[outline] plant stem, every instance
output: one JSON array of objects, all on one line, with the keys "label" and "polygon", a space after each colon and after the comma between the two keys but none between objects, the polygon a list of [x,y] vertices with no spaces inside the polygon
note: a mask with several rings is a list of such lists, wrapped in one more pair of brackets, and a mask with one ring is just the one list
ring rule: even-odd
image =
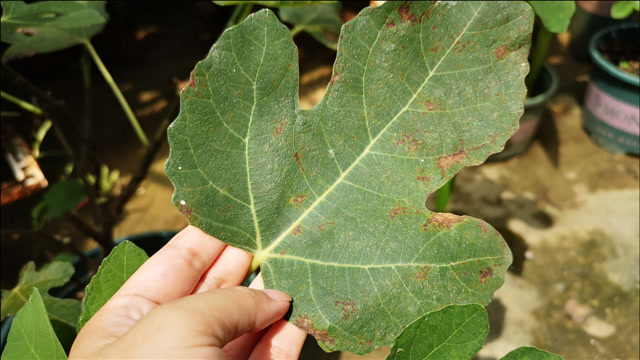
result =
[{"label": "plant stem", "polygon": [[299,33],[303,31],[304,31],[304,26],[297,25],[299,26],[294,26],[294,27],[291,31],[291,36],[294,37]]},{"label": "plant stem", "polygon": [[530,64],[531,66],[530,72],[525,80],[525,84],[528,90],[530,96],[532,96],[533,87],[536,83],[541,70],[543,66],[553,38],[553,34],[543,26],[538,29],[538,33],[535,41],[536,43],[534,50],[533,50]]},{"label": "plant stem", "polygon": [[36,106],[30,103],[20,99],[2,91],[1,92],[1,97],[17,105],[23,109],[32,113],[39,116],[42,115],[42,110]]},{"label": "plant stem", "polygon": [[89,52],[97,67],[110,87],[119,102],[141,143],[146,147],[149,145],[149,142],[132,110],[115,82],[90,42],[91,41],[86,41],[84,44]]},{"label": "plant stem", "polygon": [[241,5],[236,5],[232,14],[226,26],[226,28],[236,25],[240,23],[250,14],[253,4],[249,2]]},{"label": "plant stem", "polygon": [[436,191],[436,207],[435,212],[442,212],[445,210],[450,198],[453,191],[453,187],[455,179],[455,176],[445,183],[441,188]]}]

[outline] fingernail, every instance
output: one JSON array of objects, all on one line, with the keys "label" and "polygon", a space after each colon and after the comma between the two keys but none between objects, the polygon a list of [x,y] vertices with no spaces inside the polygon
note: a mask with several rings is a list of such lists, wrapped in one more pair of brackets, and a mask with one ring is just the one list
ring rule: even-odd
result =
[{"label": "fingernail", "polygon": [[263,289],[260,291],[263,291],[266,295],[272,299],[277,301],[290,302],[292,301],[292,297],[289,295],[281,291],[270,289]]}]

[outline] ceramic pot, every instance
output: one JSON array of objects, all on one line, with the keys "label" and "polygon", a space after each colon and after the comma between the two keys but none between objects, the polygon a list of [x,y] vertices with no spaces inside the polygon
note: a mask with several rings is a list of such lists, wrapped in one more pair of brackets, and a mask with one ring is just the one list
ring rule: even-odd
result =
[{"label": "ceramic pot", "polygon": [[636,75],[623,71],[603,56],[599,49],[602,44],[609,44],[614,41],[621,40],[637,41],[640,28],[640,23],[623,23],[608,27],[595,34],[589,45],[589,52],[594,64],[592,70],[585,97],[585,107],[583,115],[583,126],[594,142],[609,151],[615,153],[625,153],[638,155],[640,151],[639,135],[640,131],[639,121],[640,85],[640,78]]}]

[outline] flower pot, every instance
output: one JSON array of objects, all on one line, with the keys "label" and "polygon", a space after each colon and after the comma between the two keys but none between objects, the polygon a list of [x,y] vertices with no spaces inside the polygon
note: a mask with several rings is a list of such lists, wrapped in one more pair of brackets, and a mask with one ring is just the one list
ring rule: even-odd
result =
[{"label": "flower pot", "polygon": [[[125,240],[129,240],[142,249],[150,256],[156,252],[170,240],[177,232],[175,231],[159,231],[155,232],[151,232],[120,238],[114,241],[115,245],[119,244]],[[59,298],[74,298],[77,293],[83,290],[77,283],[71,281],[61,287],[50,290],[50,294]],[[77,279],[84,284],[89,281],[89,273],[86,265],[79,257],[75,257],[72,261]],[[0,351],[3,351],[6,344],[8,334],[13,320],[15,316],[10,316],[3,321],[0,331]],[[100,262],[102,252],[100,247],[96,247],[86,253],[87,257]]]},{"label": "flower pot", "polygon": [[504,150],[489,157],[487,161],[500,161],[524,153],[529,146],[534,137],[540,122],[543,116],[547,100],[555,94],[557,90],[559,82],[557,74],[553,68],[549,65],[545,64],[541,71],[537,81],[531,92],[533,96],[529,97],[524,100],[524,112],[519,121],[519,127],[515,134],[506,142]]},{"label": "flower pot", "polygon": [[623,71],[603,56],[599,50],[601,45],[610,43],[615,40],[632,40],[637,41],[640,28],[640,23],[624,23],[608,27],[597,33],[590,42],[589,47],[590,54],[594,63],[585,97],[585,107],[583,115],[583,126],[594,142],[609,151],[615,153],[626,153],[638,155],[640,151],[640,144],[639,140],[640,128],[639,124],[640,78],[636,75]]}]

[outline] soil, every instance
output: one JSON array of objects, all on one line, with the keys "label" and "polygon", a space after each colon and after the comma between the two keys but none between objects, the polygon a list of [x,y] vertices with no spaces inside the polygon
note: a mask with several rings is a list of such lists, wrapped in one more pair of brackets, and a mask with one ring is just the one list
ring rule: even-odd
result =
[{"label": "soil", "polygon": [[[609,153],[593,144],[581,127],[582,101],[589,76],[589,66],[569,59],[566,36],[560,36],[549,57],[560,77],[560,88],[548,105],[548,113],[527,153],[503,162],[488,163],[461,171],[456,180],[453,195],[447,211],[482,218],[500,231],[514,253],[514,263],[493,302],[487,306],[491,327],[486,345],[476,358],[480,360],[497,359],[518,346],[535,346],[558,354],[566,359],[637,359],[640,350],[638,304],[640,297],[639,263],[640,213],[640,163],[638,157]],[[104,32],[94,39],[94,45],[131,104],[147,134],[153,133],[175,91],[175,79],[185,81],[196,62],[203,58],[219,34],[231,10],[208,2],[154,3],[110,3],[106,6],[112,18]],[[173,188],[162,168],[169,154],[166,142],[153,162],[149,175],[128,205],[116,229],[116,237],[158,230],[180,230],[188,223],[171,202]],[[92,122],[96,148],[105,163],[127,175],[133,172],[143,153],[120,108],[99,74],[93,73],[95,107]],[[82,114],[82,98],[77,47],[68,51],[34,57],[14,66],[25,76],[66,103],[74,114]],[[335,53],[319,44],[309,36],[302,34],[295,38],[301,49],[301,106],[308,109],[321,99],[330,78]],[[2,288],[10,288],[16,282],[18,270],[31,258],[42,264],[63,251],[63,247],[39,239],[2,237]],[[2,228],[29,227],[30,212],[41,193],[2,208]],[[389,349],[381,347],[364,358],[347,353],[323,353],[310,337],[303,351],[302,359],[385,359]],[[73,243],[86,250],[97,245],[64,223],[48,224],[48,230],[68,235]],[[53,180],[57,177],[64,162],[51,158],[41,161],[44,173]],[[51,149],[59,146],[50,137],[42,146]]]},{"label": "soil", "polygon": [[610,42],[602,44],[597,49],[602,53],[603,57],[615,65],[620,69],[633,75],[640,76],[640,39],[636,38],[632,40],[620,39],[614,39]]}]

